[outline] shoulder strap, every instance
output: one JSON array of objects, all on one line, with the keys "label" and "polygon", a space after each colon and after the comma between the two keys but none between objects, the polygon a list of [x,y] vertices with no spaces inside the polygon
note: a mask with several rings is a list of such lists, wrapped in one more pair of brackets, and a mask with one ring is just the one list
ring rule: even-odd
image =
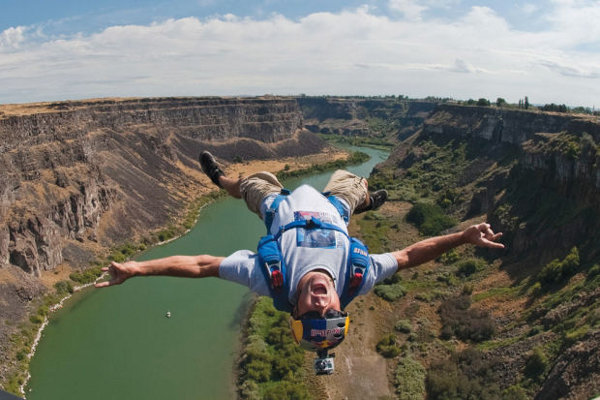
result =
[{"label": "shoulder strap", "polygon": [[350,254],[348,262],[348,274],[340,301],[343,310],[358,294],[359,294],[364,284],[366,276],[370,268],[370,260],[367,246],[358,239],[351,236],[350,241]]},{"label": "shoulder strap", "polygon": [[337,210],[338,212],[345,222],[347,225],[349,222],[349,214],[340,201],[335,195],[330,195],[328,191],[323,194]]},{"label": "shoulder strap", "polygon": [[287,279],[285,264],[277,241],[273,235],[266,235],[261,238],[258,244],[257,249],[259,259],[260,267],[267,282],[269,289],[275,308],[281,311],[291,312],[293,308],[288,299],[289,291],[289,283]]},{"label": "shoulder strap", "polygon": [[270,233],[271,226],[272,224],[278,208],[281,202],[286,196],[290,194],[290,191],[287,189],[281,189],[280,195],[277,195],[267,210],[266,210],[264,222],[267,229],[267,233]]}]

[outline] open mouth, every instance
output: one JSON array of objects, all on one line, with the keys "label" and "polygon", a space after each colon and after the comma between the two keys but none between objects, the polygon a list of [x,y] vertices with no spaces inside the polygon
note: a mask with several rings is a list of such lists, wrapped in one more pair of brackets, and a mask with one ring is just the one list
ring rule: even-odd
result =
[{"label": "open mouth", "polygon": [[321,283],[313,283],[311,286],[311,290],[313,294],[318,294],[316,295],[323,294],[327,294],[327,288],[325,284]]}]

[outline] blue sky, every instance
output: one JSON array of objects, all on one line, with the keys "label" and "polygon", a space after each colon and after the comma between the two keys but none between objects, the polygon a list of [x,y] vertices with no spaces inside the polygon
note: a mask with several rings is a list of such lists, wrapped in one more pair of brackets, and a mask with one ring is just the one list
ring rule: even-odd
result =
[{"label": "blue sky", "polygon": [[595,107],[600,103],[600,0],[514,1],[438,0],[306,0],[302,1],[280,0],[245,1],[219,0],[156,1],[146,0],[111,0],[91,2],[68,0],[0,0],[0,103],[47,101],[97,97],[295,94],[366,95],[404,94],[413,97],[437,96],[461,99],[485,97],[494,100],[500,96],[514,103],[527,95],[532,103],[562,103]]}]

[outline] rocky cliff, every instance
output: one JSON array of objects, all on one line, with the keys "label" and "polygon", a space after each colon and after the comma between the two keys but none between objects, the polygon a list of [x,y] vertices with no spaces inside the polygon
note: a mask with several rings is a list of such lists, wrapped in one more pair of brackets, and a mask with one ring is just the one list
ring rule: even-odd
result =
[{"label": "rocky cliff", "polygon": [[424,121],[435,107],[437,103],[424,101],[410,100],[403,98],[390,97],[376,98],[352,97],[298,97],[298,103],[303,113],[307,129],[325,134],[330,133],[347,136],[371,136],[395,140],[404,138],[409,136],[422,126]]},{"label": "rocky cliff", "polygon": [[[47,104],[26,115],[4,115],[0,120],[0,199],[1,203],[0,238],[0,267],[15,265],[32,274],[39,275],[41,270],[52,269],[63,261],[62,247],[70,240],[99,242],[106,245],[129,236],[134,232],[158,226],[194,192],[187,189],[199,183],[196,157],[200,149],[209,147],[220,154],[219,147],[231,157],[231,148],[242,141],[249,145],[241,157],[266,157],[290,152],[289,140],[295,143],[302,124],[302,116],[294,100],[199,98],[170,99],[108,100]],[[307,146],[296,151],[314,152],[314,147]]]},{"label": "rocky cliff", "polygon": [[4,360],[0,378],[4,375],[9,333],[14,332],[33,300],[59,279],[65,279],[73,269],[85,267],[98,256],[105,256],[109,247],[131,239],[142,239],[151,232],[168,225],[174,217],[181,216],[189,202],[212,189],[212,185],[200,171],[197,158],[201,150],[210,150],[219,158],[230,161],[274,158],[319,153],[325,146],[324,142],[303,129],[303,117],[294,98],[155,98],[151,99],[105,99],[85,101],[0,106],[0,358]]},{"label": "rocky cliff", "polygon": [[[600,305],[600,246],[595,238],[600,226],[600,122],[597,117],[508,109],[440,104],[432,111],[419,132],[401,143],[371,181],[374,185],[388,187],[393,198],[412,202],[425,201],[466,224],[485,217],[496,230],[504,232],[503,242],[508,247],[496,263],[466,278],[458,272],[439,263],[430,276],[408,287],[435,287],[442,299],[428,302],[437,315],[447,318],[453,296],[472,292],[473,308],[483,316],[489,316],[495,330],[487,339],[454,337],[451,330],[457,328],[475,331],[485,325],[482,321],[456,322],[454,327],[436,319],[442,328],[438,338],[455,350],[449,352],[441,346],[419,342],[418,348],[428,348],[427,352],[413,352],[412,356],[431,366],[427,374],[427,393],[430,398],[441,398],[436,393],[454,393],[456,399],[469,396],[490,398],[585,399],[596,397],[600,392],[598,362],[600,322],[596,311]],[[406,305],[426,294],[411,295],[410,289]],[[474,254],[485,259],[485,251]],[[471,372],[468,365],[479,365]]]}]

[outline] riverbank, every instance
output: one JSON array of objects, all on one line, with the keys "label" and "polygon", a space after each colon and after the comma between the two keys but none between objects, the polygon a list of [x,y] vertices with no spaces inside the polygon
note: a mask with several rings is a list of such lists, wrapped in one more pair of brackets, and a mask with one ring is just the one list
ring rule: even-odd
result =
[{"label": "riverbank", "polygon": [[[98,278],[100,265],[96,265],[92,268],[81,272],[69,272],[72,268],[64,268],[65,272],[61,275],[64,279],[57,281],[56,277],[51,278],[47,287],[49,294],[32,306],[30,312],[19,333],[15,335],[13,343],[18,343],[18,348],[13,348],[13,372],[3,383],[4,390],[23,395],[23,390],[26,386],[29,378],[29,362],[34,354],[45,327],[52,312],[57,309],[57,304],[63,304],[74,292],[90,285]],[[112,250],[108,256],[98,264],[107,265],[111,260],[123,261],[136,255],[150,246],[154,246],[167,241],[171,241],[184,234],[196,221],[202,207],[225,194],[221,192],[210,191],[195,201],[187,208],[187,212],[173,218],[173,222],[159,231],[153,233],[150,237],[153,242],[149,242],[147,237],[144,241],[136,242],[127,242]],[[253,161],[229,164],[224,167],[229,175],[245,175],[262,170],[279,171],[296,171],[309,168],[326,160],[338,160],[347,157],[348,153],[330,148],[326,152],[311,156],[290,158],[279,160]],[[74,275],[79,280],[87,280],[83,286],[73,286],[77,281],[73,280]],[[208,182],[206,187],[213,187]]]}]

